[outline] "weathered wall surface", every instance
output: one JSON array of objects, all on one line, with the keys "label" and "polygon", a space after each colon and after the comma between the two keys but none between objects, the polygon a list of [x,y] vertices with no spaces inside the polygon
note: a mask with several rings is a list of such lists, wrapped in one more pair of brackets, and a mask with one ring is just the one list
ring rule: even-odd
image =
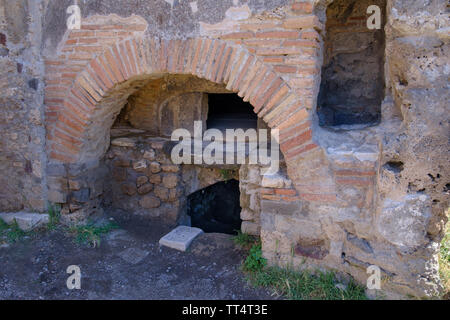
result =
[{"label": "weathered wall surface", "polygon": [[[448,206],[450,176],[448,162],[449,145],[448,78],[449,11],[445,0],[422,1],[388,0],[386,12],[384,71],[371,75],[378,80],[382,74],[385,87],[381,123],[370,128],[347,131],[329,131],[319,126],[317,104],[325,46],[326,34],[326,7],[333,1],[221,1],[205,0],[192,7],[186,1],[157,1],[133,3],[114,0],[99,0],[80,3],[83,17],[82,30],[67,31],[65,10],[73,1],[43,1],[42,16],[35,1],[24,6],[3,2],[1,7],[26,18],[9,23],[3,14],[0,38],[0,65],[10,73],[1,74],[2,102],[6,111],[1,116],[2,139],[3,186],[8,185],[0,200],[4,210],[38,209],[44,200],[64,204],[64,217],[75,222],[99,211],[116,198],[125,197],[140,211],[139,197],[152,197],[144,206],[160,206],[175,187],[160,190],[150,179],[159,179],[146,172],[141,179],[138,165],[116,166],[114,160],[121,157],[139,162],[144,154],[115,145],[110,150],[111,167],[104,164],[103,158],[110,146],[110,128],[122,110],[119,120],[158,135],[166,135],[172,127],[201,115],[204,102],[198,90],[227,90],[236,92],[255,107],[261,122],[280,130],[280,142],[287,169],[274,176],[256,178],[256,168],[241,168],[243,215],[247,231],[261,234],[264,254],[272,264],[335,269],[353,276],[363,284],[367,278],[366,268],[373,263],[382,269],[384,291],[431,297],[439,292],[437,254],[444,221],[443,212]],[[194,185],[204,171],[194,167],[189,172],[186,185]],[[180,104],[185,100],[196,107],[191,114],[180,114]],[[110,170],[116,173],[126,187],[110,186]],[[50,163],[45,175],[42,169],[45,163],[44,142],[48,147]],[[39,63],[39,49],[46,60],[44,79]],[[42,112],[46,112],[47,140],[43,135]],[[350,90],[352,99],[366,89],[356,82],[356,95]],[[374,83],[364,95],[367,99],[378,88]],[[174,174],[183,181],[183,172],[163,172],[162,176]],[[45,79],[45,108],[40,100]],[[184,74],[177,82],[167,73]],[[42,42],[40,36],[38,16],[42,18]],[[46,178],[48,182],[48,199],[43,188]],[[169,112],[162,117],[161,106]],[[208,80],[193,79],[192,74]],[[355,16],[361,17],[361,6]],[[329,73],[323,73],[326,82]]]},{"label": "weathered wall surface", "polygon": [[121,209],[125,214],[138,215],[149,218],[160,218],[160,221],[174,226],[186,213],[182,212],[185,207],[185,196],[181,176],[181,166],[173,165],[162,149],[164,141],[160,139],[138,139],[140,138],[118,138],[112,141],[112,147],[108,154],[106,164],[110,167],[111,177],[111,193],[108,198],[114,208]]},{"label": "weathered wall surface", "polygon": [[[118,219],[131,218],[135,216],[172,226],[181,223],[189,224],[186,205],[187,197],[191,194],[221,181],[232,179],[239,179],[238,166],[231,168],[227,167],[227,175],[223,171],[225,167],[215,166],[174,165],[164,148],[170,140],[141,134],[131,133],[126,134],[124,130],[120,130],[122,137],[114,138],[111,147],[106,156],[105,163],[109,170],[108,186],[109,194],[105,194],[105,200],[108,206],[118,213]],[[250,206],[245,201],[241,201],[244,207]],[[248,188],[241,189],[248,192]]]},{"label": "weathered wall surface", "polygon": [[39,1],[15,1],[1,0],[0,6],[0,137],[0,211],[44,210],[46,206],[46,198],[45,191],[46,185],[45,168],[46,164],[44,119],[43,114],[43,94],[44,86],[43,77],[44,71],[39,48],[41,41],[41,20],[43,9]]},{"label": "weathered wall surface", "polygon": [[[386,51],[389,83],[395,107],[394,115],[400,111],[402,122],[395,133],[384,137],[378,188],[379,200],[378,205],[377,228],[385,227],[385,238],[403,253],[415,251],[413,255],[420,263],[412,269],[421,275],[416,278],[416,283],[420,286],[437,279],[437,257],[438,247],[446,219],[444,211],[449,207],[449,193],[450,169],[448,163],[450,129],[449,116],[449,86],[448,81],[449,71],[449,6],[445,1],[419,1],[414,3],[396,0],[389,3]],[[414,217],[414,225],[407,222],[408,217]]]},{"label": "weathered wall surface", "polygon": [[[299,179],[315,180],[319,189],[326,190],[337,197],[309,203],[302,201],[293,204],[262,202],[262,237],[267,257],[277,263],[300,265],[305,267],[323,265],[350,273],[362,282],[367,278],[366,269],[371,263],[380,267],[384,279],[383,286],[388,291],[424,296],[436,295],[439,290],[437,255],[442,229],[445,222],[444,211],[448,206],[449,194],[448,190],[449,172],[448,160],[449,144],[448,93],[448,28],[448,10],[445,1],[417,2],[413,5],[408,1],[390,1],[387,8],[385,81],[387,88],[384,102],[381,107],[383,120],[380,125],[371,129],[343,132],[331,132],[315,127],[313,131],[314,136],[325,152],[304,158],[290,177],[294,179],[299,171]],[[314,161],[317,165],[315,170],[307,170],[306,161]],[[326,167],[332,173],[330,180],[324,172]]]},{"label": "weathered wall surface", "polygon": [[[200,22],[215,24],[221,22],[227,18],[226,13],[229,8],[239,3],[248,5],[253,12],[274,11],[275,17],[277,8],[291,4],[291,0],[251,0],[247,1],[227,0],[218,1],[214,0],[184,1],[173,0],[173,1],[156,0],[133,2],[118,0],[93,0],[78,2],[84,18],[99,15],[107,15],[114,14],[124,17],[138,15],[144,18],[151,27],[148,31],[152,36],[167,38],[191,38],[200,34]],[[71,0],[50,1],[47,6],[44,19],[44,36],[43,43],[48,54],[54,54],[57,47],[66,30],[66,9],[75,2]],[[196,2],[196,9],[192,8],[189,2]]]}]

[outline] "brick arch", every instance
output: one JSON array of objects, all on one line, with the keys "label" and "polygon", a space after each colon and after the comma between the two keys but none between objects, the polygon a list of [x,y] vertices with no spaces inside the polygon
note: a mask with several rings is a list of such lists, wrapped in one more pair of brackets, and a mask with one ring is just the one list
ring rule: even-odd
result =
[{"label": "brick arch", "polygon": [[[70,85],[49,88],[46,93],[55,94],[62,98],[47,123],[49,156],[51,162],[74,163],[80,162],[80,154],[87,141],[86,134],[96,123],[91,119],[102,105],[102,101],[124,83],[154,75],[170,73],[175,74],[189,74],[218,83],[224,83],[229,90],[235,92],[245,100],[251,103],[255,111],[269,126],[280,130],[280,143],[282,153],[289,162],[303,153],[317,147],[312,141],[312,133],[309,120],[309,113],[302,104],[302,99],[272,68],[245,48],[225,41],[199,38],[183,40],[168,40],[146,37],[133,37],[114,44],[93,55],[81,70],[75,74]],[[47,77],[47,86],[60,83],[64,80],[60,71],[53,76]]]}]

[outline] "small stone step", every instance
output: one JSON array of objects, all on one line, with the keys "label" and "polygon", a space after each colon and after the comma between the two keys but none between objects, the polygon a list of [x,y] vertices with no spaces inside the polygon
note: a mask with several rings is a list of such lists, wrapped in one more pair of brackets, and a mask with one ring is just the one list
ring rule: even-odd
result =
[{"label": "small stone step", "polygon": [[160,239],[159,244],[165,246],[181,251],[186,251],[194,239],[199,235],[203,233],[201,229],[193,227],[183,226],[179,226],[173,230]]},{"label": "small stone step", "polygon": [[122,259],[131,264],[135,265],[139,263],[147,257],[149,253],[148,251],[145,251],[138,248],[128,248],[118,254]]},{"label": "small stone step", "polygon": [[0,213],[0,217],[3,221],[9,225],[12,225],[16,219],[19,228],[24,231],[27,232],[44,225],[47,225],[49,222],[49,218],[48,214],[31,213],[21,212],[17,212],[13,213]]}]

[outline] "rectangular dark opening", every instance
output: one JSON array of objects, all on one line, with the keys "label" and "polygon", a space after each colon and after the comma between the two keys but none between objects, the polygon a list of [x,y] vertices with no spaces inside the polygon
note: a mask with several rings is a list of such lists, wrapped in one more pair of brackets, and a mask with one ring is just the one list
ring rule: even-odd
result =
[{"label": "rectangular dark opening", "polygon": [[221,130],[243,128],[241,129],[257,128],[257,116],[250,103],[244,101],[236,94],[208,94],[208,107],[207,128],[209,129],[213,128]]},{"label": "rectangular dark opening", "polygon": [[195,192],[188,196],[187,212],[191,219],[191,226],[200,228],[207,233],[217,233],[236,234],[241,228],[241,223],[240,214],[241,210],[240,203],[240,196],[239,181],[233,179],[225,181],[222,181]]},{"label": "rectangular dark opening", "polygon": [[[377,125],[381,118],[381,104],[384,97],[384,50],[385,46],[384,25],[386,13],[386,0],[336,0],[327,7],[327,14],[324,61],[320,91],[317,111],[320,125],[329,127],[347,125]],[[381,29],[368,29],[367,22],[369,15],[365,12],[370,5],[377,5],[381,10]]]}]

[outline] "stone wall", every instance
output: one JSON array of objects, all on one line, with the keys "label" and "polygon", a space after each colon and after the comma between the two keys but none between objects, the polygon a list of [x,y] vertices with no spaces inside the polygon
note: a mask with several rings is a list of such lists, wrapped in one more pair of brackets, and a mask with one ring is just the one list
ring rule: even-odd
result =
[{"label": "stone wall", "polygon": [[[447,159],[449,150],[448,83],[449,10],[445,0],[418,1],[388,0],[384,14],[385,57],[372,44],[382,38],[379,32],[362,34],[362,41],[375,51],[369,57],[378,71],[362,81],[346,98],[378,101],[366,109],[356,108],[351,111],[382,115],[379,125],[356,130],[328,130],[319,125],[317,101],[322,78],[323,89],[329,82],[328,60],[338,59],[347,71],[351,80],[364,75],[353,72],[356,60],[357,41],[345,40],[353,48],[345,60],[326,51],[330,42],[339,49],[343,35],[330,27],[331,20],[327,20],[327,6],[332,11],[344,1],[313,0],[309,1],[268,0],[230,1],[202,0],[192,6],[187,2],[155,1],[152,7],[115,0],[97,0],[80,3],[83,17],[81,30],[67,30],[65,10],[73,1],[0,1],[0,64],[5,71],[0,79],[2,112],[0,117],[2,174],[1,210],[43,210],[47,201],[63,204],[63,218],[68,222],[84,219],[123,199],[135,213],[144,213],[141,204],[165,208],[181,184],[184,188],[182,197],[211,182],[220,180],[220,171],[202,167],[183,168],[176,172],[163,171],[162,167],[173,168],[161,158],[159,174],[150,172],[152,160],[144,159],[145,151],[160,152],[151,143],[132,141],[133,148],[110,143],[110,129],[115,121],[158,136],[167,136],[171,128],[184,125],[204,114],[204,92],[234,92],[251,103],[259,118],[259,126],[279,129],[281,150],[284,160],[283,170],[276,176],[258,178],[257,167],[240,167],[244,230],[261,235],[264,255],[274,264],[333,269],[353,276],[363,284],[367,280],[366,268],[370,265],[380,266],[383,276],[383,290],[389,293],[431,296],[439,292],[437,255],[448,206],[450,173]],[[343,27],[363,27],[363,1],[348,0],[346,5],[356,3],[348,16],[360,22]],[[163,185],[164,176],[176,177],[178,185]],[[184,220],[174,211],[164,216],[172,222]],[[189,113],[179,107],[184,100],[193,107]],[[385,89],[381,97],[379,88],[384,83]],[[121,184],[110,184],[118,177]],[[183,207],[181,200],[175,210]]]},{"label": "stone wall", "polygon": [[241,210],[241,221],[242,219],[241,232],[249,234],[259,236],[261,227],[260,212],[261,214],[261,204],[260,191],[262,179],[260,170],[261,168],[256,165],[242,165],[239,171],[239,175],[241,199],[240,198]]},{"label": "stone wall", "polygon": [[0,186],[0,211],[42,211],[46,209],[46,182],[45,169],[46,165],[44,120],[43,111],[44,71],[40,54],[40,48],[42,32],[41,22],[43,7],[39,1],[15,1],[1,0],[0,5],[0,105]]},{"label": "stone wall", "polygon": [[[262,201],[262,227],[263,249],[267,258],[274,263],[310,267],[326,266],[351,274],[363,283],[367,278],[366,269],[370,264],[381,267],[385,292],[429,296],[437,294],[440,289],[437,259],[438,246],[445,221],[444,211],[448,204],[448,181],[449,167],[443,162],[448,152],[448,118],[445,114],[446,103],[438,97],[446,96],[445,84],[447,75],[444,50],[448,45],[448,37],[444,35],[449,23],[443,19],[449,15],[444,1],[430,3],[425,11],[419,10],[420,4],[410,7],[407,1],[390,1],[387,9],[385,80],[387,89],[382,107],[382,123],[372,129],[343,132],[332,132],[313,126],[313,137],[325,152],[316,152],[314,156],[305,157],[289,175],[294,181],[315,181],[317,188],[324,192],[328,189],[329,197],[309,198],[310,202],[300,201],[292,203],[281,201]],[[309,192],[313,186],[301,186],[297,185],[297,191]],[[312,171],[306,161],[313,161],[316,165]],[[420,27],[426,20],[431,22]]]},{"label": "stone wall", "polygon": [[242,226],[242,230],[249,234],[259,235],[259,215],[260,205],[259,192],[260,184],[259,169],[258,165],[246,166],[219,166],[177,165],[173,164],[167,151],[167,146],[170,140],[152,137],[147,133],[134,134],[112,139],[111,149],[107,153],[105,163],[109,170],[109,194],[104,196],[110,211],[115,212],[115,216],[121,219],[130,219],[137,216],[168,225],[189,224],[189,218],[186,214],[187,197],[191,194],[221,181],[233,179],[239,180],[241,193],[240,204],[242,208],[241,218],[245,221]]},{"label": "stone wall", "polygon": [[139,137],[132,138],[117,138],[112,141],[112,146],[107,155],[106,164],[109,168],[111,177],[110,182],[111,193],[106,197],[114,209],[120,209],[124,215],[144,216],[150,218],[160,218],[161,222],[174,226],[182,217],[186,199],[182,186],[181,167],[171,163],[170,158],[165,155],[163,151],[164,140]]}]

